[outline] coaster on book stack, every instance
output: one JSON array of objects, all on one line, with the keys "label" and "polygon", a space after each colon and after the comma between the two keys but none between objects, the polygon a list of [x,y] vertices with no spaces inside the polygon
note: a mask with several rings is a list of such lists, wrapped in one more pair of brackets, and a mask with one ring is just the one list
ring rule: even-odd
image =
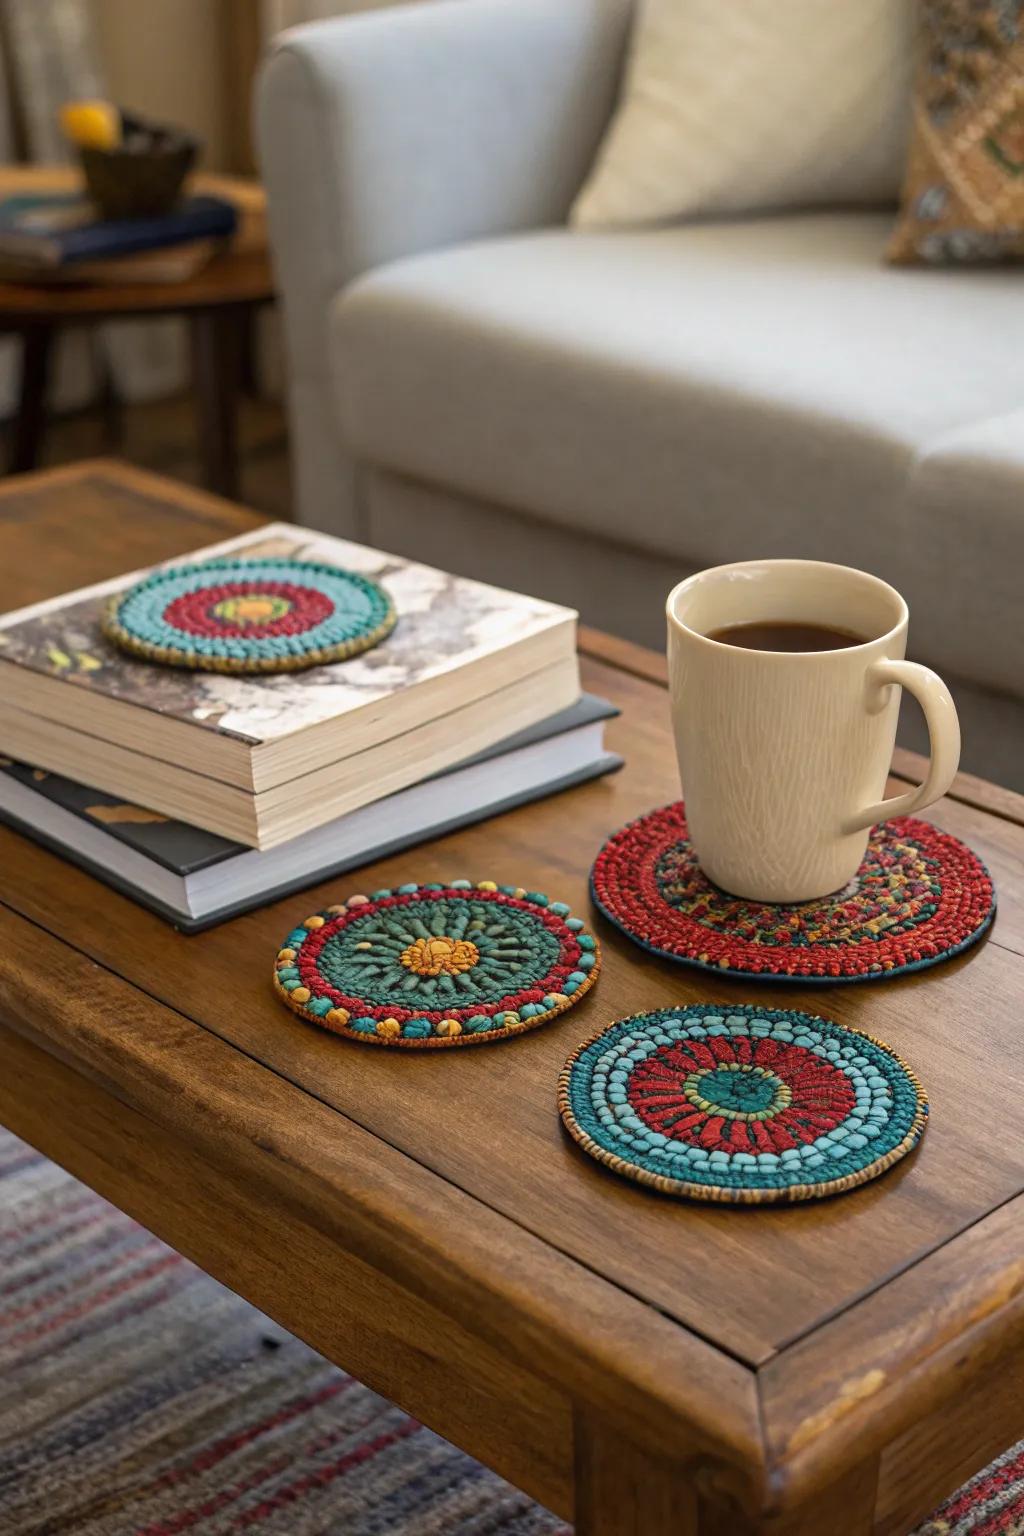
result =
[{"label": "coaster on book stack", "polygon": [[877,979],[925,968],[955,955],[980,938],[996,912],[993,883],[983,863],[958,839],[917,818],[897,818],[873,829],[862,866],[850,885],[831,896],[801,904],[762,903],[734,897],[714,886],[702,872],[689,841],[683,804],[679,802],[649,813],[616,833],[600,851],[592,870],[592,896],[602,912],[639,945],[667,958],[744,977],[783,977],[794,981],[847,982]]},{"label": "coaster on book stack", "polygon": [[601,965],[597,943],[566,905],[537,892],[487,881],[458,880],[448,883],[409,884],[359,895],[308,918],[288,935],[277,959],[273,982],[279,997],[298,1014],[335,1032],[378,1045],[419,1049],[484,1043],[519,1034],[551,1021],[579,1001],[596,980]]},{"label": "coaster on book stack", "polygon": [[612,1025],[576,1050],[559,1078],[558,1103],[567,1131],[589,1154],[619,1174],[667,1194],[723,1203],[790,1203],[842,1193],[878,1176],[911,1151],[924,1131],[928,1110],[926,1095],[911,1071],[890,1048],[858,1031],[803,1012],[707,1003],[637,1015]]},{"label": "coaster on book stack", "polygon": [[105,634],[122,648],[153,662],[205,671],[265,673],[297,670],[347,659],[376,645],[391,632],[397,619],[391,600],[378,584],[359,574],[338,567],[286,558],[226,558],[157,571],[111,599],[102,622]]}]

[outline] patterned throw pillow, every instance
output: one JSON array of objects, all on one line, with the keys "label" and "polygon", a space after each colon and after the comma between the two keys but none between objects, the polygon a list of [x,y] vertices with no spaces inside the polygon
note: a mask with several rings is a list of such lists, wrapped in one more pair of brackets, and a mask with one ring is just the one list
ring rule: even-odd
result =
[{"label": "patterned throw pillow", "polygon": [[901,217],[887,252],[891,262],[948,264],[1024,257],[1024,0],[922,0],[920,51],[914,97],[914,118]]}]

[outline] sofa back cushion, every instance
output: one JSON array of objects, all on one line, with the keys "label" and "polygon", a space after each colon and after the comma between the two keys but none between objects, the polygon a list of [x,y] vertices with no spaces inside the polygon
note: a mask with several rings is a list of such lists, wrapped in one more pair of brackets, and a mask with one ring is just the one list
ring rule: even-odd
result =
[{"label": "sofa back cushion", "polygon": [[572,208],[571,221],[579,227],[615,227],[701,215],[820,204],[876,204],[897,201],[903,169],[909,112],[914,0],[741,0],[638,0],[620,100],[591,172]]}]

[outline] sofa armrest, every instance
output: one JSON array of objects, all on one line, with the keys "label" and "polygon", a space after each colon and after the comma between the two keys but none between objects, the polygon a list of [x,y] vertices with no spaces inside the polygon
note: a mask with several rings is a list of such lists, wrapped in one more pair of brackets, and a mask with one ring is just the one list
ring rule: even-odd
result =
[{"label": "sofa armrest", "polygon": [[282,33],[261,72],[257,102],[257,137],[269,198],[272,236],[287,297],[293,272],[317,273],[320,294],[383,262],[450,242],[561,221],[590,164],[613,102],[630,11],[630,0],[433,0],[337,18]]},{"label": "sofa armrest", "polygon": [[303,26],[281,35],[262,69],[257,89],[255,134],[268,195],[271,244],[286,327],[291,415],[301,514],[304,521],[342,528],[351,519],[325,515],[326,482],[345,474],[343,449],[328,444],[330,391],[326,323],[329,301],[354,277],[389,260],[466,239],[560,222],[587,170],[614,101],[632,0],[427,0]]}]

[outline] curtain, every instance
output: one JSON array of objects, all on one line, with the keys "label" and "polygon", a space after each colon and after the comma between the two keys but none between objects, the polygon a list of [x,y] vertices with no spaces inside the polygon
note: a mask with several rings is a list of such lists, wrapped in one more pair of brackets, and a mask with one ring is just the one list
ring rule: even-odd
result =
[{"label": "curtain", "polygon": [[[9,129],[3,158],[13,159],[12,119],[19,129],[24,159],[42,163],[64,162],[71,156],[58,126],[58,107],[69,98],[102,98],[107,94],[97,48],[94,18],[89,0],[0,0],[0,34],[6,54],[4,76],[9,85],[4,103]],[[179,390],[187,378],[185,340],[181,323],[174,320],[117,322],[90,333],[73,333],[60,338],[53,402],[60,410],[84,404],[95,392],[104,369],[109,369],[120,396],[130,400],[153,398]],[[0,385],[0,398],[9,411],[13,404],[13,384],[9,362]]]}]

